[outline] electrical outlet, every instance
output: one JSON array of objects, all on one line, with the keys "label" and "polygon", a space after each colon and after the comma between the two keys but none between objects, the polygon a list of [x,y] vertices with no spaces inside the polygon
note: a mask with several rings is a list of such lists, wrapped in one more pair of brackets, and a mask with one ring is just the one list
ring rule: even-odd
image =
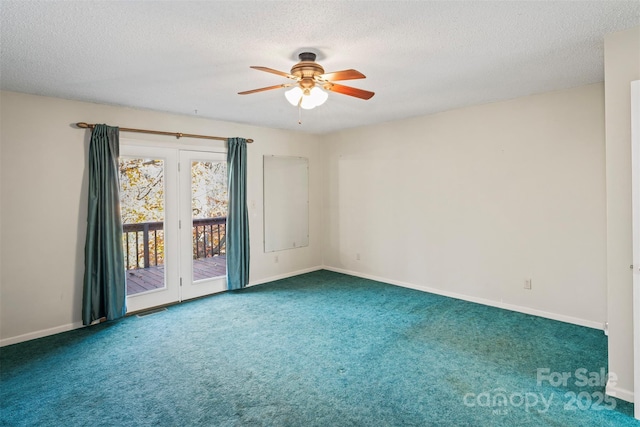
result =
[{"label": "electrical outlet", "polygon": [[356,255],[356,260],[360,261],[358,260],[362,259],[360,258],[360,254],[358,252]]},{"label": "electrical outlet", "polygon": [[275,255],[274,259],[274,263],[278,263],[279,261],[278,255]]},{"label": "electrical outlet", "polygon": [[532,280],[530,279],[526,279],[524,285],[524,289],[531,290],[532,288]]}]

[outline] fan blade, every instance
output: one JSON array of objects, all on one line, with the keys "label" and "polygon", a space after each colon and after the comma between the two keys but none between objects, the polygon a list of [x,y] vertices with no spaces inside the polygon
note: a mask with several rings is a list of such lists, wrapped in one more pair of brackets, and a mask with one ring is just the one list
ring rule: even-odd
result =
[{"label": "fan blade", "polygon": [[351,87],[333,83],[329,83],[323,87],[327,90],[367,100],[374,96],[375,93],[373,92]]},{"label": "fan blade", "polygon": [[266,67],[255,66],[251,66],[250,68],[262,71],[267,72],[281,76],[296,80],[299,80],[296,76],[280,71]]},{"label": "fan blade", "polygon": [[287,87],[292,86],[292,84],[279,84],[281,85],[276,85],[257,89],[241,92],[237,94],[243,95],[255,93],[269,90]]},{"label": "fan blade", "polygon": [[353,69],[344,70],[335,72],[327,73],[317,76],[319,79],[327,81],[337,81],[359,79],[366,78],[366,76],[358,71]]}]

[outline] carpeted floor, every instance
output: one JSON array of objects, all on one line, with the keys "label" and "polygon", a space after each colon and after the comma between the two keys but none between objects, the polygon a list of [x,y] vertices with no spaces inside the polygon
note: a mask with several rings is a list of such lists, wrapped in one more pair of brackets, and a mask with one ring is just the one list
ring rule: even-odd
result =
[{"label": "carpeted floor", "polygon": [[325,271],[319,271],[235,292],[230,292],[170,307],[167,311],[73,331],[0,349],[0,425],[10,426],[498,426],[637,426],[630,403],[604,397],[604,380],[599,376],[607,364],[607,338],[599,331]]}]

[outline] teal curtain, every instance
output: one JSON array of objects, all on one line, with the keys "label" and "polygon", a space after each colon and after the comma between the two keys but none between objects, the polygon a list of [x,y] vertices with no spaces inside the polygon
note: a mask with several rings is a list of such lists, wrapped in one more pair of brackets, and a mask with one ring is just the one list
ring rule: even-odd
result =
[{"label": "teal curtain", "polygon": [[228,145],[227,164],[229,196],[228,214],[226,228],[227,283],[228,289],[232,290],[244,288],[248,284],[249,278],[249,260],[250,256],[249,235],[249,228],[246,195],[246,175],[247,171],[246,162],[246,140],[242,138],[229,138],[227,141]]},{"label": "teal curtain", "polygon": [[122,243],[122,225],[119,198],[119,128],[97,124],[93,130],[90,143],[88,168],[89,174],[89,192],[87,226],[85,249],[85,265],[82,314],[83,324],[87,325],[98,319],[104,318],[111,320],[123,317],[126,312],[126,290],[124,258]]}]

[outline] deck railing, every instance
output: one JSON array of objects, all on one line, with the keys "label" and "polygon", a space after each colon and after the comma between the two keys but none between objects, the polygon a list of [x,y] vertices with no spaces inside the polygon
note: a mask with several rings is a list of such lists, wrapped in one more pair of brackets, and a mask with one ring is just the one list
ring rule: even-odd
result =
[{"label": "deck railing", "polygon": [[[127,270],[160,266],[164,264],[164,222],[148,222],[147,223],[123,224],[123,247],[125,254],[125,264]],[[226,217],[194,219],[192,228],[193,242],[193,259],[209,257],[226,254]]]},{"label": "deck railing", "polygon": [[226,250],[225,241],[226,243],[226,217],[216,217],[218,218],[193,219],[193,259],[205,258],[225,254]]}]

